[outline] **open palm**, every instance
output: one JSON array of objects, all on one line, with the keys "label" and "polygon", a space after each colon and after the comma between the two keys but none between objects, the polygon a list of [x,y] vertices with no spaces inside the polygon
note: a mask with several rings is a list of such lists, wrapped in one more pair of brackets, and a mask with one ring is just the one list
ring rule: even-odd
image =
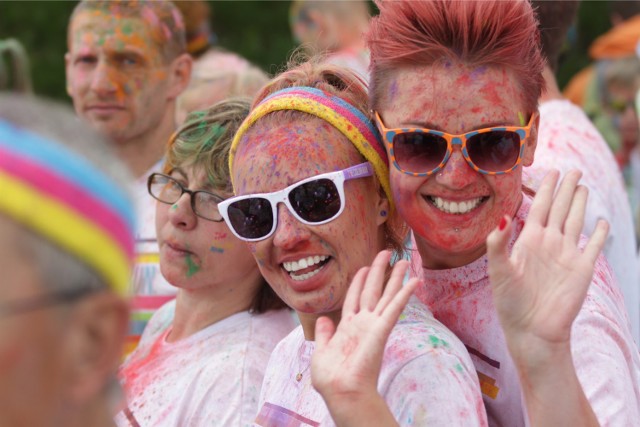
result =
[{"label": "open palm", "polygon": [[385,275],[391,255],[389,251],[382,251],[375,259],[371,267],[361,269],[353,279],[343,306],[341,320],[337,328],[330,319],[324,317],[317,320],[315,333],[316,345],[311,364],[312,383],[325,400],[347,398],[354,395],[373,394],[377,393],[377,383],[387,339],[398,318],[418,283],[417,279],[412,279],[402,287],[402,282],[408,266],[408,261],[399,261],[394,267],[386,286],[384,285]]},{"label": "open palm", "polygon": [[596,259],[604,244],[608,230],[607,222],[601,221],[583,250],[579,245],[588,193],[586,188],[577,185],[581,175],[578,171],[571,171],[563,180],[554,198],[554,193],[559,173],[553,172],[546,176],[535,198],[525,225],[514,246],[510,257],[507,247],[511,233],[511,221],[505,217],[503,230],[497,229],[488,236],[487,245],[489,264],[489,275],[493,290],[494,302],[510,348],[520,350],[526,347],[530,349],[537,344],[569,344],[571,326],[581,307],[592,279]]}]

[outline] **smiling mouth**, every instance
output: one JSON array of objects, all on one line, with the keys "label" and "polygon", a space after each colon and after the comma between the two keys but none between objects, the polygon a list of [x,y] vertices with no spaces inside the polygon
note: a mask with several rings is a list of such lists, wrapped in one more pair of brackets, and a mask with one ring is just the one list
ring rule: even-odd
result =
[{"label": "smiling mouth", "polygon": [[318,274],[327,263],[331,260],[331,256],[317,255],[299,259],[296,261],[285,262],[281,264],[282,268],[286,271],[293,280],[298,281],[306,280]]},{"label": "smiling mouth", "polygon": [[478,208],[482,204],[488,200],[489,196],[484,196],[464,201],[459,202],[448,200],[435,196],[424,196],[424,198],[439,210],[448,214],[455,214],[460,215],[468,213]]}]

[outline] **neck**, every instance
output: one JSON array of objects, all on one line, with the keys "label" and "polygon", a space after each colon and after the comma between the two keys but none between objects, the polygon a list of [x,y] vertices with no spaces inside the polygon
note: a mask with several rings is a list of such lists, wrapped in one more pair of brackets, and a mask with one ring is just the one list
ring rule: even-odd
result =
[{"label": "neck", "polygon": [[318,318],[323,317],[327,317],[331,319],[336,327],[337,328],[341,318],[341,308],[340,310],[332,312],[320,314],[312,314],[297,312],[303,331],[306,341],[315,341],[315,325]]},{"label": "neck", "polygon": [[69,427],[81,427],[85,426],[102,427],[115,427],[115,424],[113,420],[113,414],[110,409],[106,397],[100,397],[91,403],[86,403],[74,413],[73,411],[67,413],[67,420],[62,425]]},{"label": "neck", "polygon": [[164,116],[158,125],[154,127],[148,132],[125,141],[117,141],[116,148],[119,158],[125,162],[136,178],[139,178],[164,156],[168,140],[176,129],[174,114],[175,109],[172,104],[172,108],[167,108]]},{"label": "neck", "polygon": [[545,89],[542,94],[539,100],[540,103],[548,101],[555,100],[564,99],[563,95],[559,89],[554,73],[549,66],[545,66],[543,72],[543,76],[545,83]]},{"label": "neck", "polygon": [[167,342],[174,342],[188,337],[234,314],[249,310],[261,283],[252,275],[253,283],[242,283],[232,286],[225,284],[219,284],[195,290],[185,289],[180,289],[176,298],[176,308],[171,331],[167,338]]}]

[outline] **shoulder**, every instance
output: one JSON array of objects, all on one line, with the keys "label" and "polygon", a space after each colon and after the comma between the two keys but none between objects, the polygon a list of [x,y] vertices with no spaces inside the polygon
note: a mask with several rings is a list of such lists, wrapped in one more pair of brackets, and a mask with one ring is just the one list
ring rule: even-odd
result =
[{"label": "shoulder", "polygon": [[444,363],[457,370],[461,368],[473,370],[473,365],[469,358],[468,353],[464,345],[455,334],[435,318],[427,307],[415,299],[412,299],[403,312],[397,324],[394,328],[390,336],[386,347],[383,365],[391,369],[400,369],[405,365],[417,359],[421,359],[421,364]]}]

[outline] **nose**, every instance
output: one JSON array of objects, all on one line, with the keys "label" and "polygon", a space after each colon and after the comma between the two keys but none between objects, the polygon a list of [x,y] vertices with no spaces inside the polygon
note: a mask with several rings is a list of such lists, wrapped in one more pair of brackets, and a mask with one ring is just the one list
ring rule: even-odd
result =
[{"label": "nose", "polygon": [[310,232],[307,225],[302,223],[290,213],[287,207],[281,203],[278,207],[278,223],[274,233],[273,242],[274,245],[283,249],[289,250],[303,244],[308,241],[311,233]]},{"label": "nose", "polygon": [[99,59],[93,73],[91,81],[91,89],[99,95],[108,95],[116,92],[118,86],[115,73],[109,65],[104,59]]},{"label": "nose", "polygon": [[459,146],[455,146],[448,161],[440,171],[436,173],[436,182],[445,187],[455,190],[464,188],[473,182],[478,177],[479,173],[474,170],[467,162],[463,156]]},{"label": "nose", "polygon": [[197,223],[197,217],[193,211],[191,204],[191,197],[188,193],[184,193],[174,204],[169,207],[169,217],[172,224],[177,228],[186,230],[194,228]]}]

